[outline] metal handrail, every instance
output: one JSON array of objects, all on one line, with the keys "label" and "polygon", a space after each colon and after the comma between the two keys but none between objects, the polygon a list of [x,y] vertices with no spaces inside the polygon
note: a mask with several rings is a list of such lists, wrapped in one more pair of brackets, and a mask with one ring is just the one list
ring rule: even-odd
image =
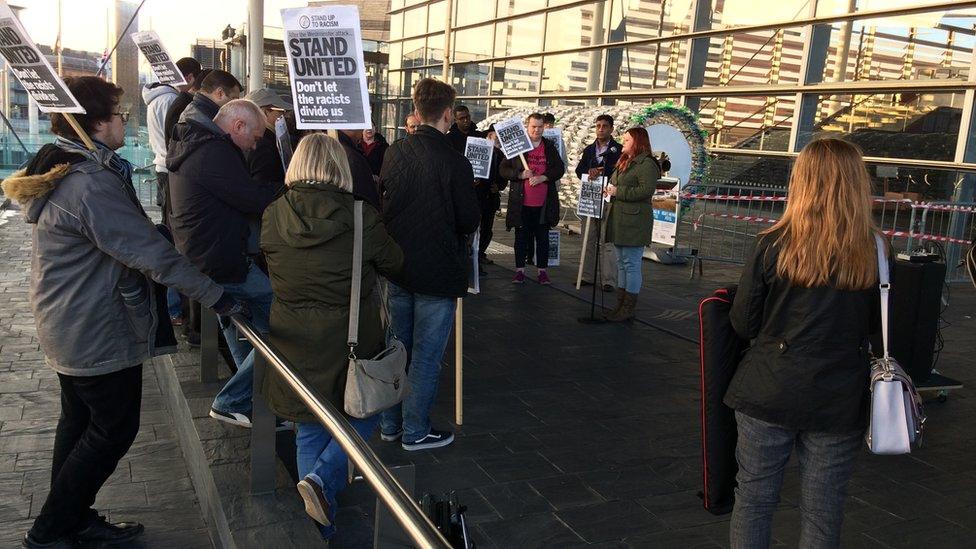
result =
[{"label": "metal handrail", "polygon": [[269,342],[242,316],[235,315],[232,320],[236,328],[291,387],[342,447],[405,531],[420,548],[451,548],[450,544],[401,485],[396,480],[364,440],[355,431],[344,416],[329,402],[321,397],[282,357],[276,348]]}]

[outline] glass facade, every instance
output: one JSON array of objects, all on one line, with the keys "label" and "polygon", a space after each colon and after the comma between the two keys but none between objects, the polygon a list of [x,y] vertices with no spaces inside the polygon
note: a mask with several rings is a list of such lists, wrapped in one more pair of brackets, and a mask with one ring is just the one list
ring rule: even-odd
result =
[{"label": "glass facade", "polygon": [[817,136],[844,136],[860,144],[869,158],[914,161],[919,167],[968,174],[975,168],[976,150],[958,145],[961,137],[972,142],[973,50],[976,39],[976,2],[930,2],[927,7],[904,0],[503,0],[392,0],[388,91],[383,121],[387,135],[402,134],[403,118],[411,111],[410,90],[419,78],[443,75],[445,42],[449,36],[449,79],[477,121],[519,108],[590,107],[594,115],[610,108],[622,112],[667,99],[685,103],[699,114],[714,154],[713,173],[723,173],[723,167],[751,165],[750,175],[771,163],[787,166],[804,143]]}]

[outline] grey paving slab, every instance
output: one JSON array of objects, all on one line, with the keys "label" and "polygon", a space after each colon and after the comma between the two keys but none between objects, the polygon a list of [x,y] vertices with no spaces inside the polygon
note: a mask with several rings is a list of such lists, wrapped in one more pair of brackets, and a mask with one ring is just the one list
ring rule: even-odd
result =
[{"label": "grey paving slab", "polygon": [[[57,375],[45,366],[37,341],[27,298],[30,250],[30,231],[17,214],[0,212],[0,547],[16,547],[39,511],[49,490],[51,459],[55,428],[60,409]],[[97,497],[95,507],[112,520],[136,520],[147,526],[145,536],[128,546],[135,548],[160,548],[203,549],[212,545],[192,487],[175,432],[167,426],[172,421],[159,398],[154,369],[151,364],[144,368],[144,402],[140,431],[132,448]],[[178,491],[164,491],[160,484],[184,487]]]}]

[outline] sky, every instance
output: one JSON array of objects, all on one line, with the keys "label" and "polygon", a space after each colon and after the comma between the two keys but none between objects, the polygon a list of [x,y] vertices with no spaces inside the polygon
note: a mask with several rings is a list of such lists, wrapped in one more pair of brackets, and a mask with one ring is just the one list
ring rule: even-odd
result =
[{"label": "sky", "polygon": [[[243,23],[247,21],[247,0],[146,0],[138,18],[139,30],[156,30],[170,54],[176,58],[190,56],[190,47],[197,38],[219,39],[222,30],[229,24],[241,32]],[[62,0],[62,43],[63,47],[101,53],[115,43],[108,43],[107,19],[115,0]],[[34,41],[39,44],[53,45],[57,32],[57,0],[6,0],[13,6],[22,6],[21,20]],[[265,0],[265,26],[281,27],[280,9],[308,5],[305,0]]]}]

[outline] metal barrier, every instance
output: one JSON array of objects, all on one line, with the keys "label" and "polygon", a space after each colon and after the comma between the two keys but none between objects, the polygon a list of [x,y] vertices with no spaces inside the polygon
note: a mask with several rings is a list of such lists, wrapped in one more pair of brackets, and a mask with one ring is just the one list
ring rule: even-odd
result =
[{"label": "metal barrier", "polygon": [[[251,442],[251,494],[272,493],[275,488],[275,417],[268,407],[260,391],[262,380],[269,367],[275,370],[288,384],[328,430],[345,451],[351,460],[413,542],[421,548],[451,548],[449,543],[368,445],[351,426],[342,413],[310,387],[273,346],[244,317],[234,316],[232,320],[239,334],[248,340],[255,350],[253,384]],[[201,320],[201,377],[203,381],[217,381],[217,319],[215,314],[204,310]]]},{"label": "metal barrier", "polygon": [[[689,204],[683,211],[678,230],[676,248],[680,250],[691,260],[691,277],[697,271],[701,274],[705,260],[740,265],[746,261],[758,233],[780,219],[788,199],[785,189],[726,184],[720,185],[699,186],[700,192],[682,192],[681,199]],[[959,261],[976,237],[976,202],[915,202],[907,199],[874,197],[873,211],[877,225],[891,240],[894,250],[911,251],[922,243],[929,242],[935,243],[942,249],[948,268],[945,282],[957,282],[969,279]]]},{"label": "metal barrier", "polygon": [[976,202],[959,202],[937,201],[935,202],[919,203],[914,205],[915,211],[921,211],[917,231],[909,235],[907,249],[912,249],[913,245],[924,243],[933,243],[941,249],[947,265],[946,283],[969,281],[968,275],[961,260],[976,238],[976,223],[973,218],[976,213]]},{"label": "metal barrier", "polygon": [[786,200],[786,190],[781,188],[742,186],[730,182],[723,184],[698,185],[698,192],[681,194],[681,199],[687,206],[683,207],[676,235],[676,248],[690,248],[691,274],[693,278],[696,268],[701,275],[704,260],[741,265],[746,261],[758,233],[781,216]]}]

